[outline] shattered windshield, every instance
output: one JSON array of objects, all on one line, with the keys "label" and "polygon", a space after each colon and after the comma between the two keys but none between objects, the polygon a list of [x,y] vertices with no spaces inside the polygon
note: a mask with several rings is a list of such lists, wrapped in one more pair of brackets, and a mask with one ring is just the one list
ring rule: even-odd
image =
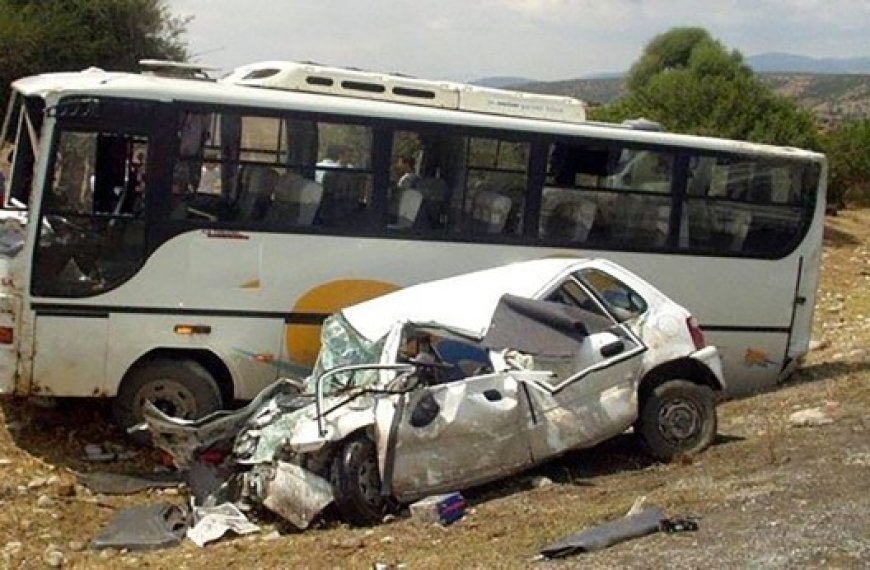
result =
[{"label": "shattered windshield", "polygon": [[[321,349],[313,371],[306,381],[306,393],[316,393],[316,381],[323,373],[340,366],[364,364],[378,364],[383,350],[385,339],[372,342],[358,334],[340,312],[324,321],[321,336]],[[329,394],[347,385],[354,375],[353,382],[356,387],[371,385],[379,378],[377,370],[367,370],[354,373],[340,374],[330,378],[324,388],[324,393]]]}]

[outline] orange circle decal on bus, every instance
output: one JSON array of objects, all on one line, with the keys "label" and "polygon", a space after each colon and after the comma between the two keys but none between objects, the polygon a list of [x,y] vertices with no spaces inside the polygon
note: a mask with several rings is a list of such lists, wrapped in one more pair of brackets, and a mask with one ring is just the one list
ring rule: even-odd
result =
[{"label": "orange circle decal on bus", "polygon": [[[337,280],[320,285],[303,294],[292,309],[293,313],[306,313],[314,315],[326,315],[331,314],[343,308],[399,289],[398,285],[374,280]],[[321,326],[313,324],[293,324],[285,326],[285,341],[287,353],[292,362],[309,366],[313,366],[319,351]]]}]

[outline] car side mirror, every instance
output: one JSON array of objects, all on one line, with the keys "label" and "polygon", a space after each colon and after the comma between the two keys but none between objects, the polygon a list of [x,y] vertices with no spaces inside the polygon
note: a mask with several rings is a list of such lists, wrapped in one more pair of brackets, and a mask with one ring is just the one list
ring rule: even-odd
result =
[{"label": "car side mirror", "polygon": [[621,340],[616,340],[601,347],[600,352],[601,356],[605,358],[609,358],[617,355],[623,352],[625,348],[624,342]]}]

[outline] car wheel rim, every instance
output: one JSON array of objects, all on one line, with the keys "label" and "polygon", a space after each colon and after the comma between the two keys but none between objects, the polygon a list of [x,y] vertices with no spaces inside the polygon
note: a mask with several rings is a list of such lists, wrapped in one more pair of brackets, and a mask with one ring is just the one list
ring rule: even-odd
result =
[{"label": "car wheel rim", "polygon": [[377,469],[377,465],[373,457],[362,461],[359,467],[358,480],[359,489],[366,502],[374,508],[379,508],[382,501],[380,490],[380,482]]},{"label": "car wheel rim", "polygon": [[137,411],[140,415],[146,401],[150,402],[167,415],[178,418],[191,419],[196,416],[197,408],[194,396],[190,390],[181,384],[169,381],[153,382],[143,387],[139,392],[137,400]]},{"label": "car wheel rim", "polygon": [[659,413],[658,421],[661,434],[669,442],[679,445],[695,438],[700,431],[702,422],[700,409],[694,402],[685,400],[672,400],[662,407]]}]

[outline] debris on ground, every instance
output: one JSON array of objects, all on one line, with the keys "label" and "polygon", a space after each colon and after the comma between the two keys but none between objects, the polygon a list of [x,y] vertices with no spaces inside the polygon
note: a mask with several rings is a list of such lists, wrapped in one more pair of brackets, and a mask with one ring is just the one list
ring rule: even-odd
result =
[{"label": "debris on ground", "polygon": [[432,524],[437,523],[443,525],[449,525],[459,520],[465,515],[466,505],[465,500],[461,494],[457,492],[431,496],[416,502],[410,506],[410,510],[411,518],[418,523],[427,524]]},{"label": "debris on ground", "polygon": [[824,407],[819,407],[803,409],[792,413],[789,417],[789,425],[793,427],[813,427],[825,425],[833,423],[834,419],[832,415],[832,406],[826,406]]},{"label": "debris on ground", "polygon": [[660,507],[651,507],[636,514],[624,517],[595,526],[544,547],[539,551],[545,558],[557,558],[569,556],[578,553],[599,550],[622,541],[651,534],[660,530],[662,523],[666,518]]},{"label": "debris on ground", "polygon": [[138,452],[126,449],[125,447],[110,442],[106,442],[102,444],[97,444],[89,443],[84,446],[84,453],[82,460],[90,462],[101,462],[124,461],[136,458],[138,456]]},{"label": "debris on ground", "polygon": [[119,510],[91,543],[91,548],[95,550],[113,549],[134,551],[162,549],[178,545],[188,529],[189,514],[184,506],[169,504],[157,504],[131,507]]},{"label": "debris on ground", "polygon": [[259,532],[260,527],[250,522],[244,514],[234,505],[230,503],[224,503],[215,507],[198,507],[194,509],[195,525],[187,530],[187,537],[200,547],[210,542],[215,541],[231,531],[238,535],[244,535]]},{"label": "debris on ground", "polygon": [[151,473],[119,473],[103,472],[77,473],[76,477],[79,483],[94,493],[110,495],[127,495],[134,494],[147,489],[174,488],[184,482],[179,472],[167,471]]}]

